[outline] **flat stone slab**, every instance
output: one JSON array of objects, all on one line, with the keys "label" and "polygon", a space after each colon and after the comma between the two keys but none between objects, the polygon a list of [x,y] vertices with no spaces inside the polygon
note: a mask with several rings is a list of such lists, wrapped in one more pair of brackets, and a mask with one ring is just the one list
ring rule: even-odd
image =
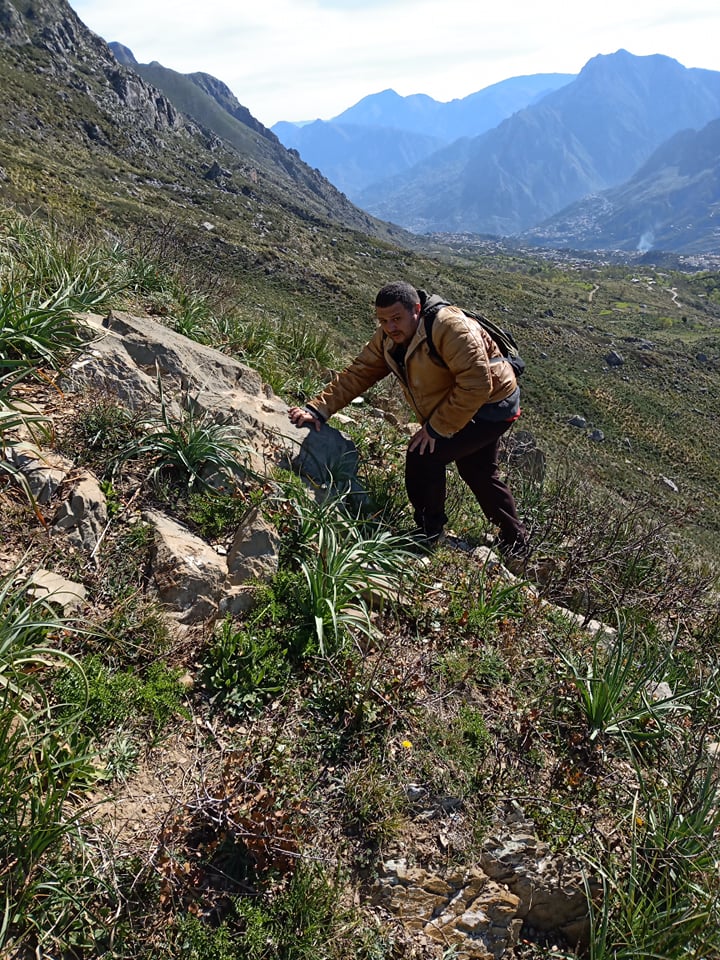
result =
[{"label": "flat stone slab", "polygon": [[47,569],[40,569],[35,572],[30,579],[30,592],[38,599],[42,599],[55,606],[59,606],[65,615],[72,613],[83,605],[87,597],[87,592],[84,585],[71,581]]}]

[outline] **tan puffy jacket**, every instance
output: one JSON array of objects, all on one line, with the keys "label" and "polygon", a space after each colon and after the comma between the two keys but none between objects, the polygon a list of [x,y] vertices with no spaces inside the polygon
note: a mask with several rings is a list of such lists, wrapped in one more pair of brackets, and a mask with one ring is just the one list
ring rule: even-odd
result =
[{"label": "tan puffy jacket", "polygon": [[503,358],[499,348],[476,321],[465,316],[459,307],[450,306],[439,309],[432,327],[433,345],[446,367],[431,356],[422,319],[405,353],[404,366],[399,364],[393,355],[396,345],[379,327],[360,353],[308,406],[327,419],[391,372],[399,379],[408,402],[422,424],[428,424],[436,434],[447,438],[460,431],[483,405],[504,400],[516,390],[517,385],[513,369]]}]

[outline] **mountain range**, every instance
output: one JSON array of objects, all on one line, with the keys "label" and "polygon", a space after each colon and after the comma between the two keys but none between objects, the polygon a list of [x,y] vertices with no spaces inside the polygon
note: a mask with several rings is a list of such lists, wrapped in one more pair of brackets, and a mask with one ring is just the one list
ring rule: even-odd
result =
[{"label": "mountain range", "polygon": [[[36,0],[33,18],[11,0],[0,0],[0,35],[5,51],[0,73],[3,89],[2,190],[10,199],[47,194],[52,182],[66,201],[85,209],[104,201],[127,212],[160,183],[173,183],[177,198],[242,194],[249,203],[269,203],[306,223],[316,217],[381,238],[396,239],[412,233],[473,233],[508,237],[529,244],[567,248],[662,249],[679,252],[720,252],[717,224],[720,172],[716,122],[720,117],[720,72],[686,68],[667,56],[636,57],[624,50],[591,59],[578,75],[550,74],[513,78],[444,105],[423,94],[403,98],[388,90],[367,97],[330,121],[265,128],[222,81],[206,73],[182,74],[158,63],[140,64],[120,42],[107,45],[87,29],[67,4],[56,0]],[[39,75],[54,82],[69,65],[75,73],[69,91],[58,88],[49,107],[36,90]],[[94,170],[104,166],[116,180],[108,196],[92,182]],[[77,172],[68,193],[66,167],[74,163]],[[176,151],[165,150],[167,139],[176,143]],[[39,63],[28,70],[29,52]]]},{"label": "mountain range", "polygon": [[[720,169],[719,153],[691,145],[712,141],[712,129],[699,133],[720,117],[720,72],[687,68],[666,55],[638,57],[624,50],[591,59],[577,76],[556,73],[511,78],[462,99],[441,103],[424,94],[402,97],[390,89],[368,96],[330,120],[299,124],[280,122],[267,131],[220,81],[205,74],[182,75],[156,63],[138,64],[128,48],[113,42],[115,56],[163,92],[182,111],[193,116],[241,149],[245,149],[249,129],[288,148],[289,154],[319,171],[363,211],[414,233],[470,233],[511,237],[523,243],[569,248],[634,250],[657,246],[680,253],[720,252],[714,213]],[[680,165],[670,158],[682,148],[687,157]],[[683,174],[695,162],[703,167]]]},{"label": "mountain range", "polygon": [[[469,232],[515,236],[539,225],[578,200],[617,187],[634,176],[662,144],[682,130],[698,130],[720,116],[720,72],[688,69],[666,56],[636,57],[622,50],[615,54],[593,58],[575,79],[477,137],[461,140],[429,156],[402,175],[370,185],[357,199],[363,209],[416,231]],[[634,249],[641,235],[654,228],[657,212],[641,225],[632,224],[621,239]],[[703,196],[687,207],[694,219],[702,214]],[[661,231],[678,250],[684,241],[667,229]],[[580,245],[585,235],[566,235],[567,243]],[[710,168],[716,167],[717,157],[706,158]],[[550,236],[559,231],[549,226]]]},{"label": "mountain range", "polygon": [[492,128],[518,110],[539,100],[546,94],[573,79],[573,75],[559,74],[542,75],[509,78],[464,98],[442,103],[422,93],[401,98],[393,89],[370,95],[329,121],[317,120],[309,124],[277,123],[272,128],[284,145],[297,150],[306,162],[318,168],[354,201],[360,199],[362,190],[387,177],[402,174],[429,155],[460,138],[476,136]]}]

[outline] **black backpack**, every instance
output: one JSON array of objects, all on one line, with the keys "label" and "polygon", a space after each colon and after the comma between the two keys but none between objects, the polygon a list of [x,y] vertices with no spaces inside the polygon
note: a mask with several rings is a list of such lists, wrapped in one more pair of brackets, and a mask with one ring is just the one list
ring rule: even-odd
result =
[{"label": "black backpack", "polygon": [[[478,322],[497,345],[503,356],[512,366],[516,377],[522,376],[526,365],[520,354],[516,341],[512,335],[489,319],[483,316],[461,308],[466,316]],[[451,304],[435,294],[429,296],[424,290],[418,290],[421,302],[423,319],[429,352],[435,361],[445,365],[434,345],[432,339],[432,326],[438,311],[442,308]]]}]

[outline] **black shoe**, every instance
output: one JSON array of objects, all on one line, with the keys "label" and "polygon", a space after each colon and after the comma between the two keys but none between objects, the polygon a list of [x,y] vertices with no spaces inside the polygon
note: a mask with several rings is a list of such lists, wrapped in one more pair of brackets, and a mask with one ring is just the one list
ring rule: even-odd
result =
[{"label": "black shoe", "polygon": [[511,544],[498,540],[496,546],[502,560],[504,566],[513,573],[517,575],[524,572],[532,554],[532,547],[528,541],[517,541]]},{"label": "black shoe", "polygon": [[414,529],[407,534],[407,538],[410,543],[410,549],[413,549],[420,553],[430,553],[437,547],[444,537],[444,531],[441,527],[440,531],[428,532],[419,527]]}]

